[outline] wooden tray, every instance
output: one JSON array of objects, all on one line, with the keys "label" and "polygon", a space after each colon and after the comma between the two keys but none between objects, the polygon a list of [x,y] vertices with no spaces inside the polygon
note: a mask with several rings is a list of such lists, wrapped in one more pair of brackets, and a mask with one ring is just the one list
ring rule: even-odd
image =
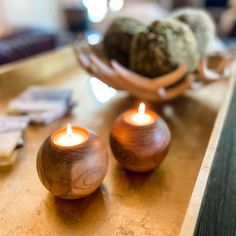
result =
[{"label": "wooden tray", "polygon": [[[119,166],[112,155],[108,143],[109,131],[114,121],[119,114],[130,107],[136,106],[138,101],[128,97],[122,93],[118,93],[115,97],[105,104],[99,103],[93,94],[88,81],[88,76],[78,65],[72,49],[68,47],[63,49],[8,66],[0,69],[0,113],[4,114],[8,99],[14,96],[28,85],[33,83],[42,85],[73,88],[78,105],[74,110],[72,115],[61,119],[48,126],[31,126],[27,129],[25,137],[26,143],[19,153],[16,164],[13,168],[0,170],[0,235],[100,235],[104,236],[129,235],[145,235],[162,236],[176,235],[189,236],[193,234],[206,183],[219,136],[231,96],[235,80],[231,79],[230,86],[224,81],[210,85],[194,92],[190,92],[169,104],[152,106],[166,120],[172,132],[173,142],[168,156],[159,168],[149,174],[136,174],[126,171]],[[42,186],[36,172],[36,154],[41,143],[54,129],[67,125],[68,121],[94,130],[108,145],[110,159],[109,170],[102,187],[90,196],[84,199],[73,201],[68,201],[55,198]]]}]

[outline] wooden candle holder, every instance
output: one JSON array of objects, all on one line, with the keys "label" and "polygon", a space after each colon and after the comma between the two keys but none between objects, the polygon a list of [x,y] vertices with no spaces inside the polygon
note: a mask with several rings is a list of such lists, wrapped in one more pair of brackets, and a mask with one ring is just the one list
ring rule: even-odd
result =
[{"label": "wooden candle holder", "polygon": [[157,120],[153,123],[149,125],[143,126],[135,126],[131,124],[126,121],[125,117],[128,112],[135,112],[130,110],[125,113],[119,116],[115,122],[112,128],[110,135],[110,143],[112,151],[115,157],[120,164],[126,169],[136,172],[144,172],[149,171],[159,166],[166,156],[169,149],[171,138],[170,132],[168,127],[164,121],[158,116]]},{"label": "wooden candle holder", "polygon": [[53,141],[53,137],[59,132],[66,131],[66,129],[62,129],[57,131],[51,135],[44,141],[39,150],[37,157],[37,169],[39,177],[43,185],[55,196],[65,199],[77,199],[85,197],[95,191],[101,184],[107,172],[108,164],[108,155],[104,143],[90,131],[77,127],[72,129],[78,129],[83,132],[87,132],[88,136],[87,140],[81,144],[69,147],[63,147],[56,145]]}]

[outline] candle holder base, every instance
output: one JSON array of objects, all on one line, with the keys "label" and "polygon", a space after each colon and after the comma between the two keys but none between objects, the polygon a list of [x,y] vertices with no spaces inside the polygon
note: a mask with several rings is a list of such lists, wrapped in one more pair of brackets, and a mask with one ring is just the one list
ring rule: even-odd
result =
[{"label": "candle holder base", "polygon": [[136,172],[146,172],[151,170],[159,166],[166,156],[168,152],[170,144],[171,138],[170,132],[168,127],[164,121],[160,117],[152,124],[144,126],[134,126],[125,121],[124,114],[117,118],[112,128],[110,135],[110,143],[112,151],[116,159],[125,169]]},{"label": "candle holder base", "polygon": [[108,164],[108,155],[105,146],[101,140],[90,131],[88,131],[89,138],[85,142],[75,146],[69,147],[61,147],[52,142],[52,135],[47,138],[41,146],[37,156],[37,171],[42,184],[54,195],[60,198],[67,199],[77,199],[85,197],[95,191],[101,184],[107,172]]}]

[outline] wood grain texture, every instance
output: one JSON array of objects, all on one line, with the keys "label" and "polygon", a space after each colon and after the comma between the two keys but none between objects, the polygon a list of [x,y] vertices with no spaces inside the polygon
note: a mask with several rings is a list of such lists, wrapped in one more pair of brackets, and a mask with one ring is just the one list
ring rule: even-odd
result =
[{"label": "wood grain texture", "polygon": [[155,122],[149,125],[143,126],[135,126],[128,123],[124,118],[127,113],[135,113],[137,110],[129,110],[123,114],[118,117],[113,126],[111,130],[110,137],[110,143],[112,151],[114,156],[121,165],[128,170],[136,172],[144,172],[149,171],[159,166],[166,156],[168,152],[170,145],[171,137],[170,132],[168,127],[161,117],[159,115]]},{"label": "wood grain texture", "polygon": [[[47,78],[42,79],[41,84],[54,87],[68,87],[74,90],[74,99],[80,102],[71,115],[60,119],[47,126],[31,126],[26,130],[24,147],[20,150],[15,164],[11,170],[0,171],[0,235],[52,235],[59,236],[84,235],[89,236],[93,235],[112,236],[128,235],[137,236],[143,235],[152,236],[175,236],[179,234],[200,167],[207,148],[217,113],[229,85],[224,81],[204,87],[196,91],[192,91],[170,103],[162,106],[153,104],[152,108],[165,120],[170,128],[172,137],[172,144],[167,156],[160,166],[150,173],[138,174],[129,172],[120,167],[108,148],[109,162],[108,172],[100,188],[92,194],[85,198],[72,201],[55,198],[43,187],[37,175],[36,167],[36,155],[40,145],[54,130],[66,126],[69,122],[92,130],[109,146],[109,133],[116,118],[123,112],[133,107],[137,107],[140,102],[131,98],[120,92],[115,97],[104,104],[100,103],[92,92],[88,82],[88,76],[78,66],[72,53],[69,49],[62,57],[57,59],[59,72]],[[5,82],[4,88],[0,86],[0,95],[3,88],[5,92],[8,84],[8,94],[14,95],[15,89],[11,90],[12,83],[17,84],[23,89],[28,85],[36,82],[27,78],[27,66],[23,65],[16,68],[24,71],[24,76],[17,76],[16,70],[11,72],[15,76],[5,80],[0,76]],[[62,71],[64,59],[75,60],[75,67]],[[5,98],[0,101],[0,114],[4,113],[9,100]],[[36,70],[40,77],[42,70]],[[34,58],[29,64],[34,64]],[[30,68],[29,75],[33,75]],[[198,202],[202,202],[199,197]]]},{"label": "wood grain texture", "polygon": [[[53,137],[55,133],[49,136],[43,143],[37,155],[37,170],[41,181],[46,188],[55,196],[65,199],[79,199],[87,196],[96,190],[101,184],[107,172],[108,164],[108,157],[106,148],[103,142],[90,131],[88,131],[88,139],[81,144],[70,147],[61,147],[53,143]],[[59,132],[66,132],[66,128],[58,131]],[[74,129],[83,130],[80,128],[72,127]]]}]

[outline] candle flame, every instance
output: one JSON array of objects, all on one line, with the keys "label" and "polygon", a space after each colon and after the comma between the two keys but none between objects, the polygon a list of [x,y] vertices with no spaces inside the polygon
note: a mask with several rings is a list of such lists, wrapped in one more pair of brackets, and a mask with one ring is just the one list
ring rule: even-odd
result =
[{"label": "candle flame", "polygon": [[144,103],[140,103],[138,110],[138,114],[141,115],[145,114],[145,104]]},{"label": "candle flame", "polygon": [[72,136],[72,128],[70,122],[67,126],[67,136],[70,137]]}]

